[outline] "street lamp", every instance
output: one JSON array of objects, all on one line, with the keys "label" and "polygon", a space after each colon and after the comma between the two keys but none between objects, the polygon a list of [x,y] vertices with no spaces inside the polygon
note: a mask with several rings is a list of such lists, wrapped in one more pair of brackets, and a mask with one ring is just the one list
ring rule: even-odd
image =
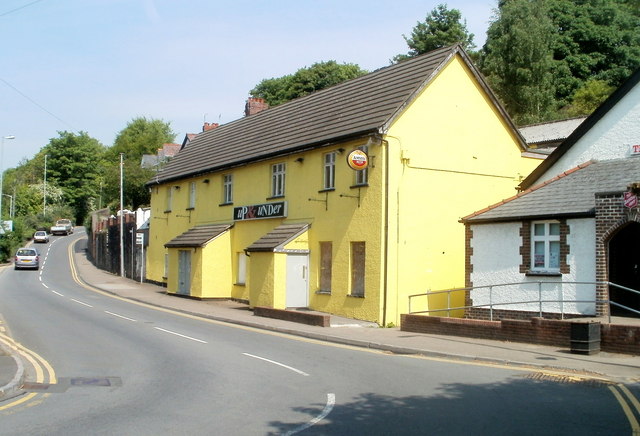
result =
[{"label": "street lamp", "polygon": [[[11,135],[7,135],[9,136],[3,136],[2,138],[0,150],[0,193],[4,192],[3,191],[3,175],[4,171],[3,162],[4,142],[6,139],[9,140],[15,139],[15,136]],[[0,195],[0,222],[2,219],[2,195]]]}]

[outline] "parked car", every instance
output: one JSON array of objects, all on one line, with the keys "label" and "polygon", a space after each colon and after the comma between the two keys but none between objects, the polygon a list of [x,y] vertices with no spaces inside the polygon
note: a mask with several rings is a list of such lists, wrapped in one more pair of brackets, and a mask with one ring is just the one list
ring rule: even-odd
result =
[{"label": "parked car", "polygon": [[36,231],[33,238],[34,242],[46,243],[49,242],[49,236],[46,231]]},{"label": "parked car", "polygon": [[33,248],[21,248],[17,250],[14,261],[14,267],[17,271],[17,269],[39,269],[39,254],[37,250]]}]

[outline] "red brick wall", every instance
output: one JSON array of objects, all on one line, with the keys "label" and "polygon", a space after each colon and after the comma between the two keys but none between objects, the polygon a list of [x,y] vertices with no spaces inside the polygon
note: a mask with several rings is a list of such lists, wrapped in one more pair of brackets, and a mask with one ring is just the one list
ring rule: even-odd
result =
[{"label": "red brick wall", "polygon": [[[434,334],[528,343],[564,347],[569,348],[571,344],[571,320],[547,320],[540,318],[532,318],[528,320],[510,320],[492,321],[469,319],[434,317],[406,314],[402,314],[401,319],[401,331]],[[601,351],[640,355],[640,326],[632,326],[601,324]]]}]

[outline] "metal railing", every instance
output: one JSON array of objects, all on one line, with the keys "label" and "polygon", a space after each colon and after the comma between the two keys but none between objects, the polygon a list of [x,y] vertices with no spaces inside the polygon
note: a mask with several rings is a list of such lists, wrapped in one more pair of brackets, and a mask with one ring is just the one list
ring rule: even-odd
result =
[{"label": "metal railing", "polygon": [[[451,317],[451,311],[456,311],[474,308],[489,308],[490,320],[493,320],[493,314],[495,306],[502,306],[532,304],[537,304],[539,317],[543,317],[543,305],[546,303],[558,303],[560,307],[560,313],[561,319],[564,319],[565,313],[564,309],[566,304],[576,304],[580,303],[593,304],[607,304],[609,321],[611,323],[611,305],[633,313],[640,315],[640,311],[610,300],[599,300],[595,298],[587,300],[567,299],[564,298],[564,286],[569,285],[606,285],[610,287],[615,287],[640,296],[640,291],[610,282],[580,282],[558,281],[528,281],[526,282],[518,282],[472,287],[456,288],[409,295],[409,314],[415,314],[441,312],[447,312],[447,316]],[[494,301],[494,289],[517,286],[530,286],[537,285],[538,298],[534,300],[506,301]],[[486,290],[488,293],[489,303],[476,305],[451,307],[451,294],[459,292],[478,291]],[[447,294],[447,308],[412,311],[412,299],[420,297],[430,297],[443,294]],[[558,291],[558,289],[543,290],[543,285],[550,285],[559,286],[560,295],[560,299],[547,299],[543,298],[543,292]]]}]

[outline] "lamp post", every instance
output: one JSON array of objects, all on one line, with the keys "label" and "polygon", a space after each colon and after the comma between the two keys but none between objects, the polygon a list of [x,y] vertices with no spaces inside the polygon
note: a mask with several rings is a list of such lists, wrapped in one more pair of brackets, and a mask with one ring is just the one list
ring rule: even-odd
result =
[{"label": "lamp post", "polygon": [[[3,176],[4,170],[3,163],[4,141],[6,140],[10,140],[15,139],[15,136],[11,135],[7,135],[9,136],[3,136],[2,138],[0,150],[0,193],[4,192],[3,191]],[[2,195],[0,195],[0,221],[2,221]]]}]

